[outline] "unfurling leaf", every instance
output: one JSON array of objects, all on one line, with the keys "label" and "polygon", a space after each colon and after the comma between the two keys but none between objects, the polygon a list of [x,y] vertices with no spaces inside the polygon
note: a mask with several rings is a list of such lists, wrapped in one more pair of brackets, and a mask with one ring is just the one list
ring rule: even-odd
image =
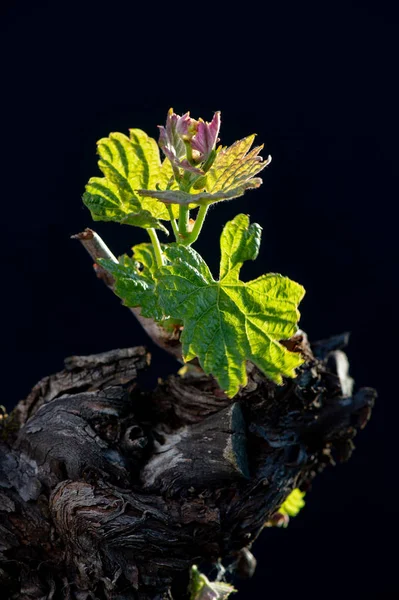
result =
[{"label": "unfurling leaf", "polygon": [[269,519],[265,524],[266,527],[275,527],[284,528],[288,527],[290,521],[290,517],[295,517],[305,505],[305,493],[298,488],[294,488],[290,493],[286,499],[279,508]]},{"label": "unfurling leaf", "polygon": [[288,496],[280,507],[277,512],[283,515],[286,515],[290,517],[295,517],[305,505],[305,492],[302,492],[299,488],[295,488]]},{"label": "unfurling leaf", "polygon": [[201,119],[199,119],[195,136],[192,138],[191,143],[193,150],[198,153],[198,160],[202,161],[206,161],[209,157],[214,149],[218,140],[218,136],[220,128],[220,113],[219,111],[215,113],[211,123],[206,122]]},{"label": "unfurling leaf", "polygon": [[223,582],[216,581],[212,582],[207,578],[205,574],[201,573],[196,565],[191,566],[189,590],[190,592],[190,600],[227,600],[231,593],[238,591],[231,585]]},{"label": "unfurling leaf", "polygon": [[231,146],[218,151],[213,164],[207,174],[197,179],[190,193],[176,189],[163,191],[157,190],[139,189],[138,194],[158,199],[165,203],[174,203],[182,205],[206,205],[225,200],[232,199],[243,195],[247,189],[258,188],[263,180],[255,176],[269,164],[271,160],[270,155],[265,162],[259,154],[263,146],[256,147],[250,151],[255,136],[251,135],[235,143]]},{"label": "unfurling leaf", "polygon": [[239,273],[244,260],[255,260],[259,249],[261,229],[257,224],[249,225],[249,218],[242,214],[226,225],[221,237],[221,260],[220,279],[215,281],[206,264],[193,248],[171,243],[164,251],[170,263],[154,272],[160,304],[165,314],[183,321],[184,329],[181,337],[183,356],[187,362],[197,356],[205,373],[213,375],[228,396],[233,397],[247,381],[245,361],[251,360],[271,379],[280,384],[283,376],[295,377],[295,368],[304,362],[299,354],[288,351],[279,341],[290,338],[296,331],[299,314],[297,307],[304,294],[304,287],[278,274],[268,274],[246,283],[239,280]]},{"label": "unfurling leaf", "polygon": [[159,150],[156,141],[139,129],[130,129],[130,138],[120,133],[113,133],[107,138],[103,138],[98,142],[99,166],[105,177],[94,177],[89,180],[83,199],[84,203],[90,210],[94,220],[115,221],[145,228],[156,228],[167,231],[160,220],[170,220],[169,212],[163,204],[151,198],[137,194],[137,188],[162,189],[170,188],[173,171],[168,159],[161,163]]}]

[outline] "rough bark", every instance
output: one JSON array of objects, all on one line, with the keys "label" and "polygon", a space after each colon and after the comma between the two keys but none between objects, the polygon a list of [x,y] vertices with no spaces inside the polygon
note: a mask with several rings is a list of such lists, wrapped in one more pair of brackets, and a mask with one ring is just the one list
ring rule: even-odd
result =
[{"label": "rough bark", "polygon": [[36,599],[148,599],[172,594],[176,598],[184,596],[184,588],[172,587],[193,563],[225,561],[250,574],[252,568],[249,547],[293,488],[307,489],[314,476],[336,460],[345,460],[351,455],[354,434],[367,423],[376,394],[371,388],[363,388],[352,395],[353,382],[348,375],[348,362],[342,351],[348,336],[338,336],[309,346],[304,333],[289,342],[292,350],[303,352],[307,358],[297,378],[277,387],[248,364],[248,385],[231,401],[223,394],[213,379],[191,371],[183,377],[173,376],[150,392],[140,389],[140,375],[149,367],[150,357],[143,347],[67,359],[63,371],[40,381],[0,427],[0,598]]}]

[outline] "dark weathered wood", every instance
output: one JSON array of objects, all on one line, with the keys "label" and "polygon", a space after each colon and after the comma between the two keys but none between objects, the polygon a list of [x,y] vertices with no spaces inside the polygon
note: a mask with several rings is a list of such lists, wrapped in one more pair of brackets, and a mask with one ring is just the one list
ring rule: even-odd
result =
[{"label": "dark weathered wood", "polygon": [[144,489],[155,489],[162,493],[172,491],[183,486],[195,488],[199,485],[203,487],[241,479],[249,479],[249,473],[246,449],[246,429],[239,402],[235,402],[225,408],[196,424],[183,427],[171,433],[165,433],[160,430],[156,431],[159,441],[155,442],[152,456],[143,469],[141,474],[141,478]]},{"label": "dark weathered wood", "polygon": [[367,423],[376,393],[367,387],[352,394],[353,382],[348,373],[348,362],[342,350],[345,339],[341,336],[316,344],[314,354],[302,331],[288,343],[292,350],[302,352],[307,359],[295,380],[286,381],[282,387],[270,382],[253,366],[248,364],[248,384],[232,402],[220,391],[213,379],[190,370],[185,377],[172,376],[151,392],[143,392],[136,383],[150,361],[144,348],[119,350],[95,356],[67,358],[65,370],[41,381],[0,427],[0,598],[141,599],[158,597],[167,593],[176,577],[195,562],[224,560],[245,575],[250,575],[255,564],[248,549],[293,487],[307,488],[314,476],[336,460],[346,460],[353,449],[353,436]]},{"label": "dark weathered wood", "polygon": [[131,348],[114,350],[95,355],[83,356],[73,356],[66,359],[64,363],[65,367],[61,372],[45,377],[36,384],[26,399],[19,402],[13,411],[12,418],[13,422],[18,429],[32,416],[37,412],[41,405],[65,394],[72,394],[85,391],[94,391],[115,385],[126,384],[135,385],[138,373],[144,370],[149,363],[150,356],[143,346]]}]

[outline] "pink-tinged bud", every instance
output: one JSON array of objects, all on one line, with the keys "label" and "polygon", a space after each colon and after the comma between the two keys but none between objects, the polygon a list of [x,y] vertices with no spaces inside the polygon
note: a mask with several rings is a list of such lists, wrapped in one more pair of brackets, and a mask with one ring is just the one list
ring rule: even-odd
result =
[{"label": "pink-tinged bud", "polygon": [[218,140],[218,136],[221,122],[220,111],[217,111],[214,115],[211,123],[205,122],[201,119],[199,119],[197,131],[191,142],[192,149],[198,152],[201,158],[201,161],[205,161],[215,147]]},{"label": "pink-tinged bud", "polygon": [[165,127],[159,126],[160,133],[159,144],[165,155],[172,163],[174,167],[182,168],[189,171],[197,173],[202,173],[201,169],[195,166],[205,162],[215,148],[218,138],[221,120],[219,111],[215,113],[211,122],[206,122],[201,119],[197,120],[191,118],[189,111],[182,116],[175,114],[171,108],[168,113],[167,119]]},{"label": "pink-tinged bud", "polygon": [[168,112],[166,123],[165,127],[159,125],[160,134],[159,141],[159,145],[169,159],[173,162],[173,158],[179,160],[185,157],[186,153],[184,142],[177,131],[179,120],[185,119],[186,114],[182,117],[174,113],[172,107]]},{"label": "pink-tinged bud", "polygon": [[176,115],[171,107],[168,113],[165,127],[159,125],[160,134],[159,141],[159,145],[165,155],[171,162],[173,166],[196,173],[202,173],[201,170],[191,165],[187,160],[187,153],[185,141],[190,141],[196,130],[197,122],[189,117],[189,112],[182,116]]},{"label": "pink-tinged bud", "polygon": [[289,517],[287,514],[283,514],[278,512],[275,512],[269,519],[265,524],[266,527],[281,527],[285,528],[288,526],[289,522]]},{"label": "pink-tinged bud", "polygon": [[184,141],[190,141],[196,133],[198,128],[198,121],[194,120],[195,119],[190,118],[190,114],[188,111],[186,114],[178,118],[176,126],[176,131]]}]

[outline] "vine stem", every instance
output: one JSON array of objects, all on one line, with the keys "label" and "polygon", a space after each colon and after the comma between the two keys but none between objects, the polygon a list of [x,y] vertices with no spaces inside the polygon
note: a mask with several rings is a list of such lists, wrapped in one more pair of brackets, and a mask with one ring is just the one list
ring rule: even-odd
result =
[{"label": "vine stem", "polygon": [[188,207],[184,205],[180,205],[179,208],[179,233],[181,238],[183,238],[183,244],[188,234],[189,212],[189,211]]},{"label": "vine stem", "polygon": [[164,266],[164,262],[163,259],[161,246],[155,230],[154,228],[147,229],[147,230],[153,246],[156,260],[158,267],[160,267]]},{"label": "vine stem", "polygon": [[117,264],[118,264],[118,260],[109,248],[98,234],[90,228],[87,228],[82,232],[71,236],[71,239],[76,239],[80,241],[93,260],[95,261],[99,258],[103,258],[108,259]]},{"label": "vine stem", "polygon": [[178,242],[180,238],[179,234],[179,230],[175,219],[173,214],[173,210],[171,204],[166,204],[167,208],[170,218],[170,220],[173,232],[175,236],[176,241]]},{"label": "vine stem", "polygon": [[202,229],[203,224],[208,211],[209,205],[200,206],[193,228],[191,232],[186,239],[186,245],[190,245],[196,241]]}]

